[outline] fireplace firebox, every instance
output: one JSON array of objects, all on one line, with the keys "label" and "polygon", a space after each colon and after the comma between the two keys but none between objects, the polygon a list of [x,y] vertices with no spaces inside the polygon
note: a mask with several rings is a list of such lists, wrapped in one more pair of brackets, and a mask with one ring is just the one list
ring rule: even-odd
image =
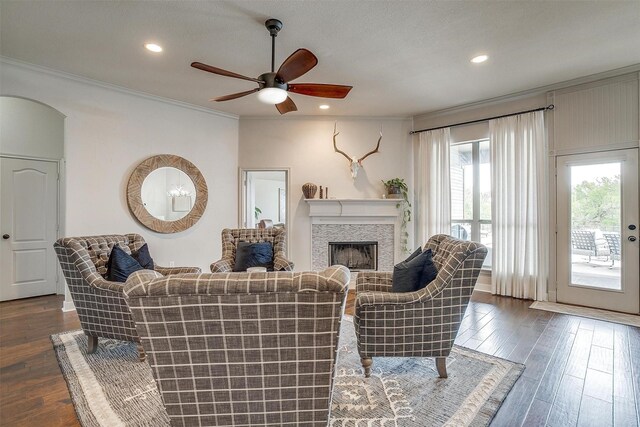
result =
[{"label": "fireplace firebox", "polygon": [[378,268],[378,242],[370,241],[365,242],[329,242],[329,266],[337,264],[345,266],[353,271],[376,271]]}]

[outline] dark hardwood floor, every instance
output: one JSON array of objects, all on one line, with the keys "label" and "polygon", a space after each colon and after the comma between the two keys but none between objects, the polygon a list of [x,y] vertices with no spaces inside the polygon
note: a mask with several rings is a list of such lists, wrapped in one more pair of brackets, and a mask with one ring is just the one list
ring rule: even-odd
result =
[{"label": "dark hardwood floor", "polygon": [[524,364],[526,369],[511,391],[493,421],[492,426],[617,426],[639,426],[640,362],[640,329],[612,323],[530,309],[530,302],[485,294],[475,293],[457,338],[456,344]]},{"label": "dark hardwood floor", "polygon": [[[530,302],[475,292],[457,339],[456,344],[525,364],[526,369],[503,404],[492,424],[496,426],[638,426],[640,382],[640,329],[616,324],[528,309]],[[23,300],[0,303],[0,426],[78,426],[75,413],[49,338],[49,334],[80,328],[75,312],[63,313],[60,309],[63,300],[62,296],[47,296]],[[352,315],[354,298],[350,293],[347,304],[347,313]]]},{"label": "dark hardwood floor", "polygon": [[64,297],[54,295],[0,303],[0,426],[79,426],[66,384],[57,362],[49,336],[54,333],[81,328],[76,312],[63,313],[61,309]]}]

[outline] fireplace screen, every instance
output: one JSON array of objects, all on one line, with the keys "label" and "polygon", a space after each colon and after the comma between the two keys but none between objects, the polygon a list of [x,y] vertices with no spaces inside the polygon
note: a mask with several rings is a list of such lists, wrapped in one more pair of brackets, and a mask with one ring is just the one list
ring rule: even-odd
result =
[{"label": "fireplace screen", "polygon": [[372,270],[377,270],[378,258],[378,242],[329,242],[329,266],[337,264],[345,266],[351,270],[355,271]]}]

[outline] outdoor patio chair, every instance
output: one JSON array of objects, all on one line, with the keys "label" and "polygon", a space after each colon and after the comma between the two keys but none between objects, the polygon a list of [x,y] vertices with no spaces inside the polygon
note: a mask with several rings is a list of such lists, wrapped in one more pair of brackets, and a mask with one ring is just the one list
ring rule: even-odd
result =
[{"label": "outdoor patio chair", "polygon": [[580,255],[584,255],[589,257],[589,262],[591,262],[591,258],[609,254],[603,252],[598,246],[596,241],[595,232],[587,230],[571,230],[571,237],[572,253]]},{"label": "outdoor patio chair", "polygon": [[608,245],[609,249],[609,255],[611,260],[611,264],[610,268],[614,267],[615,260],[621,260],[621,254],[620,247],[621,249],[620,233],[602,233]]}]

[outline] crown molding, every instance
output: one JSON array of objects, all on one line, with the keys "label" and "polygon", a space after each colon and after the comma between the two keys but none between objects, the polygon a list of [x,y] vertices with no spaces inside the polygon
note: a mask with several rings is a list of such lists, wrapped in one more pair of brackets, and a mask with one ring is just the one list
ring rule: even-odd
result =
[{"label": "crown molding", "polygon": [[625,75],[631,73],[636,73],[640,71],[640,63],[628,66],[590,75],[527,90],[475,102],[439,110],[419,114],[412,116],[415,121],[432,118],[468,111],[480,107],[486,107],[510,101],[514,101],[540,95],[544,95],[548,92],[561,89],[565,89],[569,87],[591,83],[601,80]]},{"label": "crown molding", "polygon": [[[66,72],[26,62],[5,56],[0,55],[0,64],[8,64],[19,68],[26,69],[92,86],[110,90],[131,95],[145,99],[164,103],[209,114],[230,119],[239,120],[240,116],[233,114],[210,109],[181,101],[155,95],[145,92],[131,89],[121,86],[92,79]],[[2,95],[15,96],[14,94],[2,93]]]},{"label": "crown molding", "polygon": [[249,120],[283,120],[296,121],[300,120],[325,121],[377,121],[381,120],[392,121],[412,121],[412,116],[359,116],[321,115],[299,115],[286,117],[282,116],[275,116],[271,115],[269,116],[252,115],[248,116],[241,116],[240,121]]}]

